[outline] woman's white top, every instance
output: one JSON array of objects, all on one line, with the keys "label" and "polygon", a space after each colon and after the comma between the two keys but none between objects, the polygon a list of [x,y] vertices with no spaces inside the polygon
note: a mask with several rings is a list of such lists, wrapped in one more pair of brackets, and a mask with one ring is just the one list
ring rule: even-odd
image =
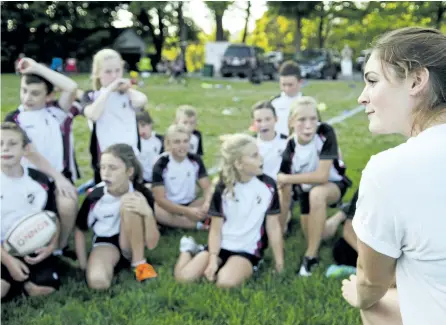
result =
[{"label": "woman's white top", "polygon": [[353,227],[359,239],[377,252],[397,259],[396,277],[402,318],[405,325],[433,325],[446,324],[446,124],[429,128],[401,145],[373,156],[367,165],[362,174],[356,213],[353,220]]}]

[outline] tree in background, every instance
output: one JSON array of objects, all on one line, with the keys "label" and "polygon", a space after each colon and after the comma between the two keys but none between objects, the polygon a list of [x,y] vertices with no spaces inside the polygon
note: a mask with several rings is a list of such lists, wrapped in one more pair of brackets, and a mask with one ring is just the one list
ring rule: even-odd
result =
[{"label": "tree in background", "polygon": [[206,5],[212,13],[213,13],[216,25],[215,41],[225,41],[226,39],[223,27],[223,16],[225,12],[228,8],[233,2],[234,1],[205,1]]},{"label": "tree in background", "polygon": [[284,16],[290,19],[294,19],[296,23],[295,36],[295,44],[296,52],[301,51],[302,41],[302,25],[303,19],[309,17],[313,14],[316,9],[316,7],[322,3],[319,1],[268,1],[268,7],[272,14]]}]

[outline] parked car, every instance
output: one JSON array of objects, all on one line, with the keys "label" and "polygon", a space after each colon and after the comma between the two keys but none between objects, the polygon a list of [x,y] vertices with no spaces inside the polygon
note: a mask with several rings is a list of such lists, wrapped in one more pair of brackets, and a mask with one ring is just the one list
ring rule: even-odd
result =
[{"label": "parked car", "polygon": [[325,79],[329,77],[333,79],[337,79],[338,75],[341,70],[340,63],[341,59],[339,54],[337,51],[330,49],[308,49],[298,53],[295,58],[301,69],[302,77],[305,78],[314,78]]},{"label": "parked car", "polygon": [[277,69],[274,63],[265,56],[263,49],[255,46],[250,46],[243,44],[230,44],[223,55],[220,72],[223,77],[238,76],[242,78],[248,77],[251,78],[255,75],[260,77],[262,79],[266,77],[274,80],[277,74]]},{"label": "parked car", "polygon": [[365,49],[367,50],[362,50],[359,55],[356,59],[355,64],[355,69],[362,72],[364,67],[365,59],[370,53],[372,51],[369,49]]}]

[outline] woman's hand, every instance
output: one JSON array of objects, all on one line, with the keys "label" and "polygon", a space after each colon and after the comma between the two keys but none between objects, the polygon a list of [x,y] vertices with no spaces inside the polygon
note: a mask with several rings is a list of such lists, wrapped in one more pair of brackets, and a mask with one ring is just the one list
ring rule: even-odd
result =
[{"label": "woman's hand", "polygon": [[358,302],[357,283],[357,279],[356,275],[351,275],[349,279],[344,279],[342,282],[342,294],[345,300],[352,306],[356,308],[358,308],[359,307]]},{"label": "woman's hand", "polygon": [[284,186],[289,184],[289,175],[281,173],[279,173],[277,177],[277,184],[278,188],[282,188]]},{"label": "woman's hand", "polygon": [[129,88],[130,90],[131,84],[131,83],[129,79],[122,78],[118,78],[109,85],[108,85],[107,89],[111,91],[119,91],[120,93],[124,93],[128,91]]}]

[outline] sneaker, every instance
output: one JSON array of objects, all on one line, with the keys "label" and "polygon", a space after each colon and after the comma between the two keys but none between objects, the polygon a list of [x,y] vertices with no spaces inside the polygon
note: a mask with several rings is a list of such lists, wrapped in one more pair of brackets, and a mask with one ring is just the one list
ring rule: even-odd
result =
[{"label": "sneaker", "polygon": [[193,237],[183,236],[180,241],[180,252],[188,252],[192,254],[196,254],[199,250],[199,246],[198,245],[195,241]]},{"label": "sneaker", "polygon": [[147,263],[143,263],[135,267],[135,277],[138,282],[142,282],[149,279],[155,278],[158,276],[155,270],[152,265]]},{"label": "sneaker", "polygon": [[312,275],[312,274],[311,270],[319,264],[319,259],[317,258],[312,258],[305,256],[304,256],[302,260],[302,263],[298,272],[299,275],[307,277]]}]

